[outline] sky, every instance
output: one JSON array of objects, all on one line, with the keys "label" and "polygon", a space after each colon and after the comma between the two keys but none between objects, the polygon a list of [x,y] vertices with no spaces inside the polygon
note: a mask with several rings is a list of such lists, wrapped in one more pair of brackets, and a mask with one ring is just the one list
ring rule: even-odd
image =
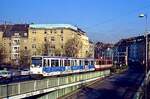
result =
[{"label": "sky", "polygon": [[123,38],[126,38],[136,36],[143,35],[145,31],[145,18],[140,18],[137,16],[141,13],[147,14],[148,16],[148,24],[147,26],[150,31],[150,0],[0,0],[0,23],[4,23],[5,21],[8,23],[30,23],[45,24],[43,23],[50,24],[71,24],[77,26],[86,32],[89,37],[89,39],[95,42],[100,41],[110,43],[114,43],[118,41]]}]

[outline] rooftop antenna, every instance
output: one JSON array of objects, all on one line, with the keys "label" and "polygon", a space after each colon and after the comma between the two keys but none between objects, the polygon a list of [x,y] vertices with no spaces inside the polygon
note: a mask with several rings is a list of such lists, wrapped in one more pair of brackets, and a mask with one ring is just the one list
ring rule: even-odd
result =
[{"label": "rooftop antenna", "polygon": [[5,20],[4,23],[4,30],[6,33],[7,24],[6,26],[7,22]]}]

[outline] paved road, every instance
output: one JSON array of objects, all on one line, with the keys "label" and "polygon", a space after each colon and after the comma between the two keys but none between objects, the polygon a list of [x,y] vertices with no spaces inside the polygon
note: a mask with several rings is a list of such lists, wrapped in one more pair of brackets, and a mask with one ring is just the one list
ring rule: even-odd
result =
[{"label": "paved road", "polygon": [[123,73],[124,74],[119,74],[111,76],[102,81],[98,81],[90,86],[84,86],[78,91],[72,94],[67,96],[68,97],[61,97],[64,99],[132,99],[141,82],[142,80],[143,82],[144,77],[144,73],[140,71],[129,71],[129,70]]},{"label": "paved road", "polygon": [[147,95],[148,97],[146,98],[150,99],[150,82],[149,82],[147,90],[149,91],[147,91]]}]

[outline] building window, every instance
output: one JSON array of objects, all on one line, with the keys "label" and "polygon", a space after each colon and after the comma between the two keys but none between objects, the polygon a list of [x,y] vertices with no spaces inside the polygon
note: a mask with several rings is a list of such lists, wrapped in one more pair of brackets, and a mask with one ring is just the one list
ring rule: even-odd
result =
[{"label": "building window", "polygon": [[61,33],[63,34],[63,29],[61,29]]},{"label": "building window", "polygon": [[51,41],[55,41],[55,38],[53,37],[51,37]]},{"label": "building window", "polygon": [[17,58],[17,54],[14,54],[14,57]]},{"label": "building window", "polygon": [[54,32],[56,35],[57,32],[55,28]]},{"label": "building window", "polygon": [[27,46],[25,46],[25,50],[27,50]]},{"label": "building window", "polygon": [[63,49],[63,45],[61,45],[62,50]]},{"label": "building window", "polygon": [[51,48],[55,49],[55,45],[51,45]]},{"label": "building window", "polygon": [[36,41],[36,38],[34,36],[33,41]]},{"label": "building window", "polygon": [[45,36],[44,39],[45,43],[47,40],[47,38]]},{"label": "building window", "polygon": [[17,45],[21,44],[20,43],[19,40],[14,40],[14,44]]},{"label": "building window", "polygon": [[63,41],[63,37],[61,37],[61,41]]},{"label": "building window", "polygon": [[36,34],[36,31],[34,30],[31,32],[34,34]]},{"label": "building window", "polygon": [[52,33],[52,28],[50,31],[51,35]]},{"label": "building window", "polygon": [[24,33],[24,36],[27,36],[27,33]]},{"label": "building window", "polygon": [[47,30],[46,31],[45,29],[44,34],[47,34]]},{"label": "building window", "polygon": [[18,47],[14,47],[15,51],[17,48]]},{"label": "building window", "polygon": [[32,48],[36,48],[36,44],[32,44]]}]

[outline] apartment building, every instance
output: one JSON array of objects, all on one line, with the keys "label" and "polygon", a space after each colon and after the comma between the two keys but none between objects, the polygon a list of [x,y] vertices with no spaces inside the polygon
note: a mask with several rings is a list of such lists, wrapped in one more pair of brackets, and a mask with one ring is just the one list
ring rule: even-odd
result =
[{"label": "apartment building", "polygon": [[[146,56],[146,47],[145,42],[146,44],[145,37],[146,36],[137,36],[135,37],[131,37],[126,39],[122,39],[118,42],[115,45],[114,50],[115,48],[114,53],[114,61],[116,61],[116,63],[121,64],[130,65],[128,66],[135,64],[135,63],[139,66],[145,66],[146,62],[145,58]],[[148,34],[148,67],[150,63],[150,45],[149,47],[150,43],[150,34]]]},{"label": "apartment building", "polygon": [[[89,51],[89,41],[88,37],[87,37],[85,32],[78,28],[69,24],[33,24],[29,25],[29,38],[28,38],[30,43],[31,43],[30,49],[32,49],[32,55],[36,55],[47,54],[51,56],[56,56],[56,52],[58,52],[59,51],[61,55],[64,55],[64,48],[66,43],[69,39],[78,38],[80,41],[81,39],[82,44],[81,51],[80,49],[78,57],[85,57],[87,52]],[[42,51],[43,47],[45,49],[47,49],[47,51]]]},{"label": "apartment building", "polygon": [[20,55],[19,54],[20,50],[24,49],[28,44],[26,42],[28,38],[28,25],[24,24],[16,24],[14,25],[0,25],[0,30],[1,34],[0,32],[1,36],[0,40],[2,44],[2,45],[4,48],[5,55],[4,60],[5,63],[10,63],[19,64],[19,59]]},{"label": "apartment building", "polygon": [[90,46],[89,39],[84,31],[75,26],[68,24],[16,24],[12,25],[0,25],[0,40],[5,49],[5,62],[8,63],[12,63],[19,64],[20,52],[22,50],[27,50],[29,51],[31,56],[43,55],[56,56],[65,56],[65,53],[64,48],[67,41],[71,39],[76,38],[80,40],[82,45],[77,56],[78,57],[83,58],[81,57],[86,57],[90,50]]}]

